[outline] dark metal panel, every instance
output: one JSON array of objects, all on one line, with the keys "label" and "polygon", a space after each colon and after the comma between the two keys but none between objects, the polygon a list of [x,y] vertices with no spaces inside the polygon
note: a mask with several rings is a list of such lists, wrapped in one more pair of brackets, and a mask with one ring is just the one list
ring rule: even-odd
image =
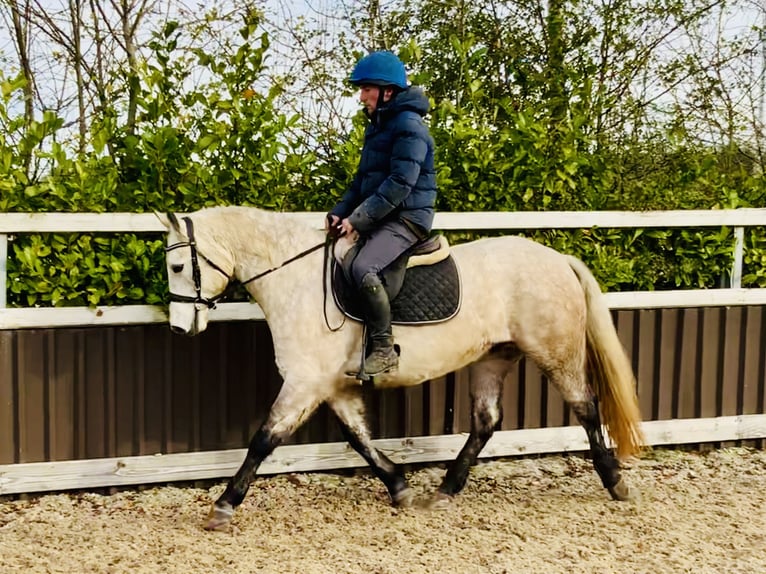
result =
[{"label": "dark metal panel", "polygon": [[171,382],[170,349],[171,332],[166,328],[160,328],[156,326],[144,327],[144,339],[143,350],[144,364],[143,369],[147,376],[143,383],[144,403],[138,407],[144,411],[144,428],[142,429],[143,441],[140,449],[142,454],[153,454],[166,452],[166,447],[168,431],[167,427],[168,421],[166,415],[168,408],[166,404],[169,394],[167,390]]},{"label": "dark metal panel", "polygon": [[77,367],[77,339],[71,330],[53,331],[48,332],[51,342],[48,351],[48,358],[50,365],[48,374],[50,423],[49,428],[50,460],[68,460],[76,457],[75,441],[76,435],[76,388],[78,372]]},{"label": "dark metal panel", "polygon": [[109,383],[108,379],[109,357],[107,350],[109,338],[107,334],[110,329],[88,329],[83,332],[83,354],[85,362],[85,368],[83,372],[84,388],[84,410],[81,414],[84,418],[85,440],[85,458],[96,458],[110,456],[110,414],[108,401]]},{"label": "dark metal panel", "polygon": [[612,312],[613,320],[617,331],[618,337],[624,349],[633,368],[634,374],[637,374],[637,358],[636,354],[637,346],[637,312],[622,310]]},{"label": "dark metal panel", "polygon": [[0,464],[5,464],[17,462],[16,457],[18,438],[16,429],[17,425],[17,404],[18,406],[15,343],[17,334],[10,331],[0,331]]},{"label": "dark metal panel", "polygon": [[722,376],[719,383],[718,401],[720,405],[718,415],[736,415],[738,410],[737,399],[740,394],[744,365],[741,359],[740,345],[741,329],[743,322],[743,307],[724,308],[725,327],[722,354],[723,363]]},{"label": "dark metal panel", "polygon": [[742,375],[742,383],[738,400],[738,414],[755,414],[760,412],[758,402],[759,388],[763,381],[759,379],[759,372],[766,354],[766,341],[762,338],[763,314],[763,309],[758,307],[748,308],[744,308],[744,314],[741,343],[741,360],[743,364]]},{"label": "dark metal panel", "polygon": [[657,382],[656,405],[656,419],[661,420],[676,418],[676,414],[673,410],[676,390],[675,383],[677,368],[677,353],[679,314],[676,309],[662,309],[660,313],[659,331],[660,331],[658,366],[659,370],[659,377]]},{"label": "dark metal panel", "polygon": [[385,389],[380,391],[376,391],[372,398],[372,404],[371,413],[372,417],[377,419],[377,429],[373,426],[373,431],[376,437],[383,438],[393,438],[401,436],[404,428],[403,413],[402,413],[404,402],[403,395],[404,389]]},{"label": "dark metal panel", "polygon": [[115,336],[117,328],[112,327],[106,331],[104,343],[105,345],[105,368],[104,372],[105,392],[105,398],[106,453],[115,453],[117,450],[117,432],[116,428],[117,420],[116,381],[116,357],[118,352],[115,346]]},{"label": "dark metal panel", "polygon": [[455,395],[456,373],[452,372],[447,374],[444,378],[444,382],[445,386],[444,391],[444,418],[443,433],[447,434],[451,434],[455,432]]},{"label": "dark metal panel", "polygon": [[46,427],[48,422],[46,381],[47,377],[47,363],[46,359],[47,331],[32,330],[18,333],[18,384],[17,388],[18,396],[17,416],[19,423],[17,451],[16,458],[18,462],[35,462],[47,460],[49,454]]},{"label": "dark metal panel", "polygon": [[[252,331],[244,329],[250,325],[235,324],[229,326],[222,335],[225,339],[227,345],[224,356],[227,365],[225,373],[224,387],[222,394],[226,407],[222,414],[223,442],[227,448],[239,448],[248,443],[250,431],[250,412],[251,404],[248,397],[256,384],[256,380],[249,380],[255,374],[248,375],[250,361],[253,356],[262,352]],[[259,413],[261,422],[265,414],[265,410]]]},{"label": "dark metal panel", "polygon": [[502,430],[515,430],[521,428],[520,395],[521,390],[520,385],[519,368],[520,368],[518,361],[503,382],[502,397],[503,421],[501,427]]},{"label": "dark metal panel", "polygon": [[525,424],[526,400],[526,372],[525,361],[523,358],[516,363],[516,368],[512,371],[511,376],[515,380],[516,394],[505,399],[506,403],[511,402],[511,405],[515,412],[516,427],[507,427],[507,430],[523,429]]},{"label": "dark metal panel", "polygon": [[[766,413],[766,325],[766,309],[762,308],[761,315],[760,343],[759,354],[758,381],[759,386],[757,406],[760,413]],[[762,446],[766,446],[766,439],[760,442]]]},{"label": "dark metal panel", "polygon": [[428,383],[406,389],[404,395],[404,420],[405,424],[403,436],[411,437],[418,436],[422,436],[428,434],[425,429],[427,422],[424,418],[425,411],[424,406],[425,388]]},{"label": "dark metal panel", "polygon": [[[0,458],[0,464],[246,447],[252,433],[262,422],[281,385],[268,326],[263,321],[214,324],[199,337],[185,338],[174,335],[164,326],[37,330],[0,333]],[[763,307],[620,311],[613,314],[618,334],[634,364],[642,413],[644,420],[766,412],[766,313]],[[470,431],[469,373],[466,369],[417,387],[373,393],[367,398],[374,436],[387,438]],[[533,362],[522,360],[507,378],[503,396],[504,430],[575,423],[556,390],[549,387]],[[324,407],[290,442],[317,442],[343,440],[333,414]]]},{"label": "dark metal panel", "polygon": [[534,362],[530,360],[522,359],[522,363],[520,366],[524,373],[523,378],[524,411],[523,418],[523,428],[540,428],[543,424],[544,403],[542,374]]},{"label": "dark metal panel", "polygon": [[200,434],[199,438],[201,450],[214,450],[219,448],[226,433],[227,415],[226,395],[228,386],[228,379],[230,367],[227,355],[230,329],[220,328],[214,328],[204,352],[205,356],[200,365],[199,409],[198,413]]},{"label": "dark metal panel", "polygon": [[87,405],[86,378],[87,367],[85,343],[85,335],[86,329],[76,330],[77,368],[75,380],[76,387],[74,403],[75,407],[74,424],[75,422],[75,449],[77,454],[77,458],[87,458]]},{"label": "dark metal panel", "polygon": [[635,312],[623,310],[611,311],[613,322],[617,331],[617,335],[629,359],[632,363],[634,358],[633,354],[634,350],[633,341],[634,337],[633,324],[635,316]]},{"label": "dark metal panel", "polygon": [[142,381],[145,375],[143,368],[143,347],[141,339],[141,330],[132,327],[115,329],[113,333],[115,354],[113,371],[110,375],[114,382],[113,396],[114,400],[113,414],[114,424],[114,451],[117,456],[139,455],[143,434],[143,386]]},{"label": "dark metal panel", "polygon": [[432,435],[437,435],[449,432],[445,428],[448,416],[447,408],[452,408],[452,398],[448,402],[447,387],[447,377],[441,377],[430,381],[425,385],[426,393],[426,404],[428,423],[427,434]]},{"label": "dark metal panel", "polygon": [[702,313],[702,319],[699,324],[701,339],[700,349],[702,353],[700,379],[700,404],[698,417],[714,417],[719,413],[717,391],[722,362],[721,355],[722,323],[721,318],[723,312],[719,308],[705,309]]},{"label": "dark metal panel", "polygon": [[[259,327],[251,323],[230,324],[228,339],[231,343],[236,339],[241,339],[241,346],[231,348],[237,350],[237,354],[232,354],[228,359],[235,367],[232,372],[236,378],[237,386],[244,408],[241,426],[245,433],[243,444],[248,444],[251,437],[264,421],[271,405],[276,397],[281,386],[281,379],[274,368],[273,345],[269,330],[264,322]],[[264,393],[270,386],[270,381],[277,381],[272,393]],[[315,433],[322,432],[317,426]],[[321,427],[327,427],[326,421]],[[326,417],[326,413],[321,413]]]},{"label": "dark metal panel", "polygon": [[678,351],[677,372],[675,376],[674,387],[676,391],[674,395],[674,408],[675,418],[694,418],[699,416],[699,403],[697,399],[699,391],[697,383],[698,377],[698,360],[696,334],[698,330],[699,310],[695,309],[680,310],[676,344]]},{"label": "dark metal panel", "polygon": [[633,355],[638,388],[639,406],[644,420],[653,420],[657,415],[659,370],[658,365],[658,346],[656,342],[656,335],[658,328],[658,315],[657,311],[637,310],[638,317],[634,329],[638,333],[634,337],[634,348]]},{"label": "dark metal panel", "polygon": [[207,330],[200,335],[192,338],[178,337],[171,338],[171,378],[169,390],[168,404],[171,422],[166,447],[168,453],[185,452],[193,448],[194,423],[192,422],[193,416],[193,393],[198,390],[199,364],[199,357],[202,349],[206,348],[212,333]]}]

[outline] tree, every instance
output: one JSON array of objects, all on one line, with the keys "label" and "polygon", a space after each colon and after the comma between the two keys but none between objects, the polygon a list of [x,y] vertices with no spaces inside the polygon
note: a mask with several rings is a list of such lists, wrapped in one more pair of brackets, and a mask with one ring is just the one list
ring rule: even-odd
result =
[{"label": "tree", "polygon": [[[28,15],[30,10],[30,1],[18,2],[14,0],[8,0],[8,6],[13,27],[13,44],[18,58],[20,73],[24,80],[22,87],[24,106],[24,119],[25,129],[28,130],[34,120],[34,101],[35,77],[30,60],[30,40]],[[28,178],[29,177],[32,160],[32,150],[27,148],[23,152],[23,165]]]}]

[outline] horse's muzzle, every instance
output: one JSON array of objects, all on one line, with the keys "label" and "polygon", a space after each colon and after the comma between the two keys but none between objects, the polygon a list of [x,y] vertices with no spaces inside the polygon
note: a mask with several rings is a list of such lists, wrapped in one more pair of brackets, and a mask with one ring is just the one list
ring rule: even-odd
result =
[{"label": "horse's muzzle", "polygon": [[189,330],[187,330],[175,325],[171,325],[170,327],[171,331],[175,334],[181,335],[192,336],[193,334],[194,333]]}]

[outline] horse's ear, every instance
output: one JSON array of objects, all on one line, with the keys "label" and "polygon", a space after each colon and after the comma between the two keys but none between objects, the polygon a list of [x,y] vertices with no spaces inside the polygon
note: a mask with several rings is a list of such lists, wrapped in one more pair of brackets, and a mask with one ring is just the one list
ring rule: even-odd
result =
[{"label": "horse's ear", "polygon": [[163,225],[168,231],[173,227],[176,231],[180,231],[180,226],[178,220],[176,216],[173,212],[167,212],[165,215],[155,211],[155,215]]},{"label": "horse's ear", "polygon": [[167,215],[161,213],[154,210],[154,214],[161,224],[168,230],[170,229],[171,225],[170,221]]}]

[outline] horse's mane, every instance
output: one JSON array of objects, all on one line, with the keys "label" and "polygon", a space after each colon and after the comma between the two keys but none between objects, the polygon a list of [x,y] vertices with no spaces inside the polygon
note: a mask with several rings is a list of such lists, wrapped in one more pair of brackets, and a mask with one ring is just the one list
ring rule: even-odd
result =
[{"label": "horse's mane", "polygon": [[[201,209],[191,214],[198,240],[206,245],[207,249],[219,249],[228,251],[227,256],[234,258],[239,255],[256,250],[260,256],[271,260],[271,264],[276,264],[321,240],[324,234],[316,227],[307,222],[306,218],[295,213],[271,211],[255,207],[245,206],[217,206]],[[257,249],[265,245],[267,249]]]}]

